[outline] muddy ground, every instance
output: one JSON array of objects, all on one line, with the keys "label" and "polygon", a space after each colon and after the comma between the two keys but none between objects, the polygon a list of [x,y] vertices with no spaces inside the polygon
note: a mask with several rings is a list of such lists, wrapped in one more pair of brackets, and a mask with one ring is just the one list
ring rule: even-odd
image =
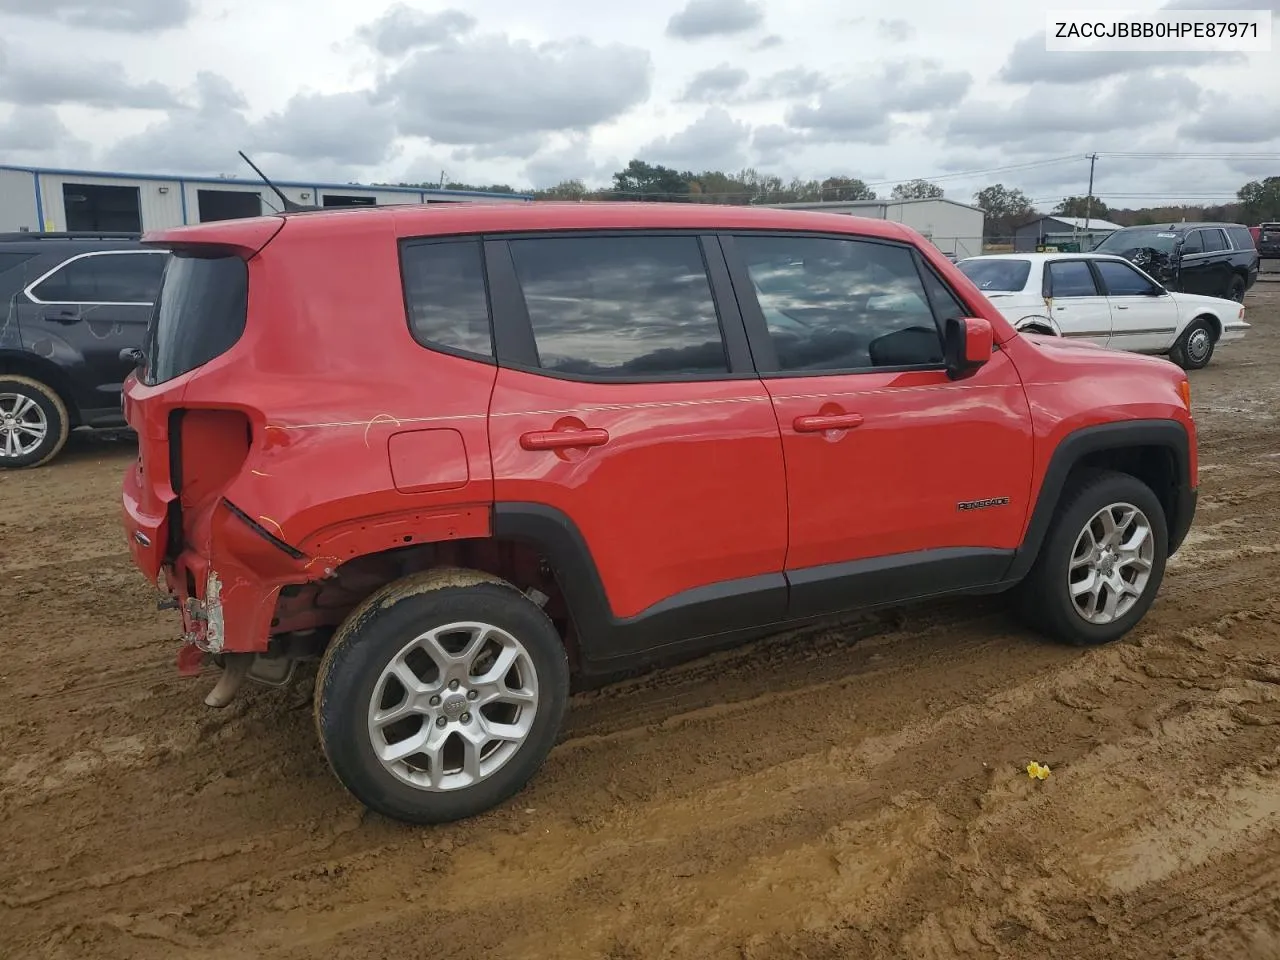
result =
[{"label": "muddy ground", "polygon": [[[1203,447],[1200,515],[1151,615],[1125,642],[1087,652],[1055,646],[1019,630],[994,599],[952,601],[786,636],[574,698],[564,739],[529,789],[501,810],[452,827],[411,829],[362,812],[329,774],[313,734],[306,683],[284,692],[256,687],[223,713],[201,705],[213,679],[180,680],[174,669],[175,625],[128,562],[117,520],[116,487],[133,453],[129,441],[81,437],[53,467],[0,477],[0,957],[31,958],[592,957],[875,958],[881,957],[1280,958],[1280,282],[1250,292],[1251,335],[1192,378]],[[1023,768],[1033,759],[1052,766],[1047,782],[1031,781]]]}]

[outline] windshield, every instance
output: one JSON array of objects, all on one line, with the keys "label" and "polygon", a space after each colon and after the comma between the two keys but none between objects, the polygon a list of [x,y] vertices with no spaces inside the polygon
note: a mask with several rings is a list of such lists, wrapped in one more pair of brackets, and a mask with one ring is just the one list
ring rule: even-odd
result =
[{"label": "windshield", "polygon": [[1114,232],[1108,236],[1094,249],[1098,252],[1117,253],[1132,250],[1150,248],[1165,254],[1172,254],[1179,236],[1175,232],[1154,228],[1145,228],[1141,229],[1127,229]]},{"label": "windshield", "polygon": [[1031,261],[1018,259],[990,259],[974,258],[958,262],[957,267],[983,292],[1021,292],[1025,287],[1030,273]]},{"label": "windshield", "polygon": [[169,258],[147,336],[142,381],[153,386],[195,369],[227,351],[240,337],[246,325],[248,273],[246,263],[238,256],[201,257],[178,253]]}]

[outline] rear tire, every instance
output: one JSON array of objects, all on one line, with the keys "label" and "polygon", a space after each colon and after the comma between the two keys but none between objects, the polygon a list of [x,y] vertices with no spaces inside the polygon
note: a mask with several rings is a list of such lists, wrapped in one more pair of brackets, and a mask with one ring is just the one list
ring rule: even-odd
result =
[{"label": "rear tire", "polygon": [[1243,303],[1246,291],[1246,282],[1244,278],[1237,275],[1234,275],[1228,286],[1227,298],[1237,302]]},{"label": "rear tire", "polygon": [[342,784],[367,807],[394,819],[421,824],[446,822],[479,814],[520,791],[543,763],[554,742],[567,706],[570,673],[561,637],[543,611],[508,583],[474,571],[435,570],[387,585],[354,611],[338,631],[321,661],[316,682],[315,723],[328,762]]},{"label": "rear tire", "polygon": [[1150,488],[1133,476],[1109,471],[1092,471],[1079,477],[1065,494],[1030,573],[1013,594],[1017,611],[1028,625],[1054,639],[1084,647],[1112,642],[1130,631],[1148,611],[1160,587],[1166,563],[1168,544],[1167,524],[1162,505]]},{"label": "rear tire", "polygon": [[1212,358],[1216,344],[1216,337],[1214,327],[1208,320],[1201,318],[1193,321],[1184,331],[1170,351],[1170,359],[1185,370],[1198,370],[1206,366]]},{"label": "rear tire", "polygon": [[35,379],[15,374],[0,374],[0,468],[26,468],[42,466],[52,460],[65,446],[69,434],[70,420],[65,403],[51,387]]}]

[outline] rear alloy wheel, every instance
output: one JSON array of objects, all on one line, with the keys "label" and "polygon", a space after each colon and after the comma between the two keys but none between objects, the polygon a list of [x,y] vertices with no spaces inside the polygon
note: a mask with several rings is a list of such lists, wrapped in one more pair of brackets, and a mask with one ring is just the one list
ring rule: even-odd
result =
[{"label": "rear alloy wheel", "polygon": [[1032,626],[1054,638],[1078,645],[1094,645],[1113,641],[1131,630],[1151,607],[1162,580],[1167,556],[1167,526],[1163,508],[1152,490],[1134,476],[1102,471],[1081,476],[1059,511],[1030,573],[1014,594],[1019,611]]},{"label": "rear alloy wheel", "polygon": [[419,823],[443,822],[473,815],[502,802],[523,787],[540,766],[554,742],[568,699],[568,666],[560,637],[541,609],[509,585],[482,574],[453,570],[431,572],[387,587],[350,616],[326,653],[317,679],[316,720],[324,750],[337,777],[364,805],[396,819]]},{"label": "rear alloy wheel", "polygon": [[1213,355],[1216,343],[1214,328],[1208,320],[1202,318],[1194,321],[1187,327],[1174,345],[1170,352],[1170,359],[1186,370],[1200,370],[1209,363]]},{"label": "rear alloy wheel", "polygon": [[65,445],[69,430],[69,417],[64,403],[54,390],[39,381],[19,375],[0,374],[0,468],[19,468],[39,466],[53,459]]}]

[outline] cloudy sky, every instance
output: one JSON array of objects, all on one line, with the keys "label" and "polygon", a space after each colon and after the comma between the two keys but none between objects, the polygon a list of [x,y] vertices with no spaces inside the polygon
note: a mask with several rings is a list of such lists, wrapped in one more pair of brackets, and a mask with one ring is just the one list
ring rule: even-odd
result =
[{"label": "cloudy sky", "polygon": [[[738,169],[749,165],[790,177],[858,176],[886,193],[895,181],[933,177],[957,200],[994,181],[1020,187],[1044,206],[1086,188],[1089,152],[1098,152],[1097,191],[1112,204],[1142,206],[1177,199],[1226,199],[1246,180],[1280,173],[1280,49],[1257,54],[1045,53],[1044,13],[1057,8],[1158,9],[1158,3],[910,0],[894,4],[835,0],[669,0],[615,6],[595,0],[371,0],[365,5],[334,0],[0,0],[0,163],[154,172],[247,174],[234,152],[243,148],[279,179],[415,182],[440,179],[543,187],[570,177],[601,185],[633,156],[683,169]],[[1280,10],[1280,0],[1173,0],[1169,7]],[[1107,155],[1157,153],[1159,159]]]}]

